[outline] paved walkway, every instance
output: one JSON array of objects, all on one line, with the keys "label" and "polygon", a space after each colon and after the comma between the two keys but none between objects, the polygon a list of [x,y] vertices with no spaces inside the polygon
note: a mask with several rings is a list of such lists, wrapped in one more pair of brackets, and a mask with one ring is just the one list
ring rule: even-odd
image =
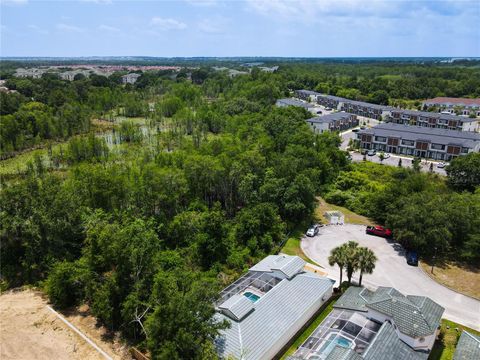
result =
[{"label": "paved walkway", "polygon": [[[328,259],[331,249],[350,240],[355,240],[362,246],[366,246],[373,250],[378,258],[375,271],[372,275],[364,275],[363,284],[369,287],[388,286],[394,287],[406,295],[423,295],[431,298],[445,308],[444,318],[445,318],[480,331],[480,301],[458,293],[434,281],[419,268],[410,266],[406,263],[404,249],[398,244],[376,236],[365,235],[365,226],[361,225],[346,224],[342,226],[327,226],[320,229],[320,234],[312,238],[304,237],[301,242],[302,249],[307,256],[325,268],[331,278],[339,280],[339,270],[337,266],[329,267]],[[358,273],[353,277],[354,281],[358,281]],[[344,272],[344,280],[346,276]]]}]

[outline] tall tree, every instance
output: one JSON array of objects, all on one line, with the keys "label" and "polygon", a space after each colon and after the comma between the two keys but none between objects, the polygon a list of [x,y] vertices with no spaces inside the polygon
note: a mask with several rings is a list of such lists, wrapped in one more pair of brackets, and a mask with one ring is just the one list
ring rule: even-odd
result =
[{"label": "tall tree", "polygon": [[359,286],[363,285],[362,284],[363,273],[372,274],[374,269],[377,258],[373,251],[365,247],[360,247],[357,251],[356,255],[357,257],[357,265],[360,272],[359,281]]}]

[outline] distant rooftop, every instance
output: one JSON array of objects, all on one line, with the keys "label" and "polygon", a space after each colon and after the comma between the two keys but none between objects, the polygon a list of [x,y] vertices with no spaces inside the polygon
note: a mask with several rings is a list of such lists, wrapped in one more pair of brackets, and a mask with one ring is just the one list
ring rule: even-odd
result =
[{"label": "distant rooftop", "polygon": [[480,98],[471,99],[469,98],[462,98],[442,97],[434,97],[436,98],[426,100],[422,103],[429,105],[451,105],[456,106],[454,105],[463,106],[480,106]]},{"label": "distant rooftop", "polygon": [[278,99],[276,103],[277,106],[294,106],[306,108],[306,109],[314,107],[313,106],[313,105],[291,98],[285,98],[283,99]]},{"label": "distant rooftop", "polygon": [[341,111],[343,112],[337,112],[321,116],[314,117],[307,120],[306,121],[313,123],[330,123],[334,121],[351,118],[352,114],[348,113]]}]

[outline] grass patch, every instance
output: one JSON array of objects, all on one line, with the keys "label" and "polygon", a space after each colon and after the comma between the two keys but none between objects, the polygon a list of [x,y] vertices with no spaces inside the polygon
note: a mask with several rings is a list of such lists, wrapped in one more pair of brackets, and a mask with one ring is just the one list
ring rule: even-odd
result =
[{"label": "grass patch", "polygon": [[300,246],[300,239],[298,238],[290,237],[280,251],[281,252],[285,254],[290,255],[298,256],[307,262],[315,264],[315,263],[306,256],[302,250]]},{"label": "grass patch", "polygon": [[345,218],[345,223],[357,224],[364,225],[372,225],[374,224],[371,220],[366,217],[357,214],[346,208],[339,206],[327,203],[323,198],[318,197],[318,205],[315,211],[315,218],[324,223],[327,223],[327,219],[323,216],[326,211],[340,211],[344,214]]},{"label": "grass patch", "polygon": [[[467,330],[469,332],[480,336],[480,332],[474,330],[448,320],[442,319],[441,328],[440,339],[436,341],[428,359],[431,360],[452,360],[458,340],[463,330]],[[459,331],[456,330],[457,327]]]},{"label": "grass patch", "polygon": [[282,356],[279,360],[283,360],[294,353],[298,348],[299,346],[303,344],[306,340],[333,309],[333,305],[337,302],[338,297],[332,297],[327,303],[323,305],[323,309],[305,330],[299,335],[288,349]]},{"label": "grass patch", "polygon": [[431,273],[431,269],[432,263],[427,260],[421,260],[420,265],[427,275],[436,281],[461,293],[480,299],[480,269],[466,264],[451,262],[436,262],[434,268],[434,274]]}]

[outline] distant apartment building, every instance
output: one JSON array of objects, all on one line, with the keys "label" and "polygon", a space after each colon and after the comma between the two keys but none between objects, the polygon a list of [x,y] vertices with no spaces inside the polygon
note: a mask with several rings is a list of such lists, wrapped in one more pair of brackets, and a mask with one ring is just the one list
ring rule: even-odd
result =
[{"label": "distant apartment building", "polygon": [[479,119],[447,114],[419,111],[397,109],[393,109],[385,120],[393,123],[434,128],[465,131],[480,131],[480,121]]},{"label": "distant apartment building", "polygon": [[321,95],[317,92],[309,90],[308,90],[301,89],[303,90],[295,90],[294,93],[297,98],[307,101],[316,101],[318,95]]},{"label": "distant apartment building", "polygon": [[122,83],[125,84],[134,84],[138,79],[141,75],[142,74],[134,73],[130,73],[123,76],[122,77]]},{"label": "distant apartment building", "polygon": [[430,107],[434,107],[438,108],[439,112],[449,112],[453,114],[458,110],[464,115],[468,115],[473,112],[476,116],[480,116],[480,98],[471,99],[465,98],[438,97],[437,97],[432,99],[428,99],[423,102],[424,111]]},{"label": "distant apartment building", "polygon": [[394,108],[387,106],[352,100],[330,95],[318,94],[317,97],[317,103],[325,107],[347,112],[360,116],[375,119],[382,119],[388,115],[390,111],[394,109]]},{"label": "distant apartment building", "polygon": [[286,107],[290,106],[301,107],[307,110],[313,114],[321,113],[321,112],[318,107],[316,107],[308,102],[307,102],[292,98],[285,98],[283,99],[279,99],[277,100],[275,105],[278,107]]},{"label": "distant apartment building", "polygon": [[354,127],[359,125],[358,119],[356,115],[343,112],[338,112],[330,114],[311,118],[305,121],[310,125],[312,130],[316,133],[330,132],[339,131],[343,131]]},{"label": "distant apartment building", "polygon": [[480,135],[474,132],[470,132],[433,128],[422,127],[391,123],[383,123],[372,128],[358,131],[357,137],[360,142],[361,149],[373,149],[390,153],[400,154],[432,159],[449,161],[458,156],[480,151]]}]

